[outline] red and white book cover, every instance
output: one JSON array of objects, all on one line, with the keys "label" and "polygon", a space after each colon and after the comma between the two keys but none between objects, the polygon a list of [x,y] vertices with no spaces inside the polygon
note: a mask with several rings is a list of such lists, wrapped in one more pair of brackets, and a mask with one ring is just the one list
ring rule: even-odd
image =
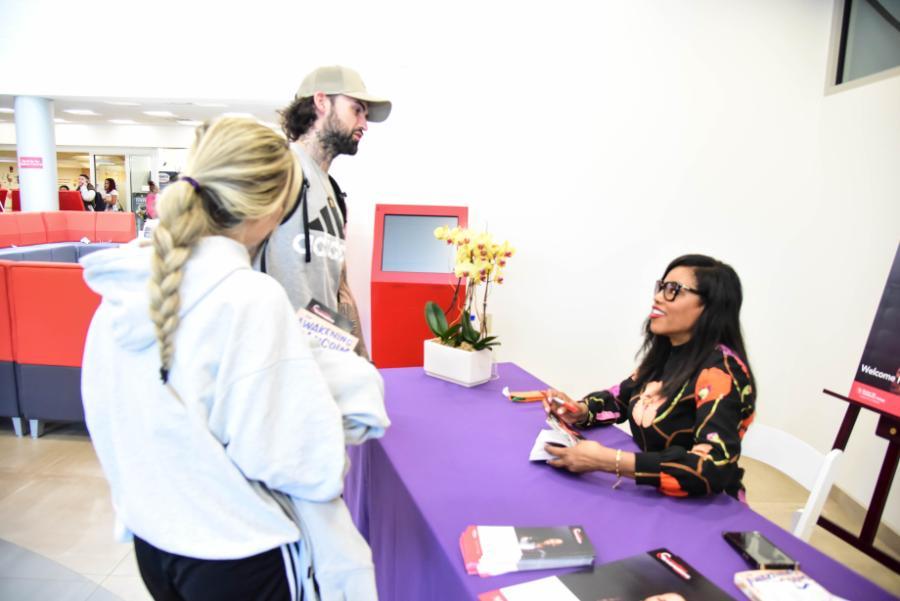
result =
[{"label": "red and white book cover", "polygon": [[595,556],[595,549],[581,526],[535,527],[491,526],[468,526],[460,538],[460,547],[467,573],[484,577],[517,571],[588,565],[592,564]]}]

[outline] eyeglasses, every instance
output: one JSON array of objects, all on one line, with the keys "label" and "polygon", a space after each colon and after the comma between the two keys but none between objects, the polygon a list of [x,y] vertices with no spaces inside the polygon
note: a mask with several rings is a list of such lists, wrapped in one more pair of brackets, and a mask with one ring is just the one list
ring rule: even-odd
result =
[{"label": "eyeglasses", "polygon": [[658,280],[655,284],[655,293],[663,292],[663,297],[669,302],[674,301],[682,290],[695,293],[699,295],[701,294],[699,290],[689,287],[674,281],[669,281],[665,282]]}]

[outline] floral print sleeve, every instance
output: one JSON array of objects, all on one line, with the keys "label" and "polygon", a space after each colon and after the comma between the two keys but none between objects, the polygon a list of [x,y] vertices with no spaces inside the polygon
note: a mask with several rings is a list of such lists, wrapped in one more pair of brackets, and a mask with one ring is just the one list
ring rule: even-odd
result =
[{"label": "floral print sleeve", "polygon": [[644,451],[636,454],[635,477],[638,484],[655,486],[664,494],[677,497],[711,495],[724,491],[739,498],[743,490],[741,482],[743,470],[738,467],[742,438],[754,415],[754,393],[747,368],[739,356],[720,344],[697,374],[687,382],[672,402],[666,402],[649,425],[632,426],[635,439]]},{"label": "floral print sleeve", "polygon": [[586,402],[588,409],[588,414],[584,421],[578,425],[585,427],[618,423],[622,423],[628,419],[628,406],[635,383],[632,375],[621,383],[606,390],[594,392],[587,395],[582,399]]}]

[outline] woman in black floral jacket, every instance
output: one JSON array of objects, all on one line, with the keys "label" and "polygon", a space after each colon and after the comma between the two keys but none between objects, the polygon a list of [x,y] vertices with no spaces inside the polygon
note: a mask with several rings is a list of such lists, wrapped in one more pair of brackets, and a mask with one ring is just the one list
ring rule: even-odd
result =
[{"label": "woman in black floral jacket", "polygon": [[655,486],[665,495],[681,497],[725,493],[743,500],[742,470],[738,465],[742,437],[754,417],[755,391],[741,332],[739,314],[742,301],[741,283],[735,271],[728,265],[704,255],[686,255],[673,260],[656,286],[655,301],[645,327],[642,361],[633,375],[618,385],[574,401],[561,391],[546,390],[545,408],[573,426],[588,427],[629,421],[633,437],[642,452],[634,453],[613,449],[592,441],[582,441],[572,448],[546,447],[547,452],[557,457],[548,464],[574,472],[605,471],[632,478],[639,484]]}]

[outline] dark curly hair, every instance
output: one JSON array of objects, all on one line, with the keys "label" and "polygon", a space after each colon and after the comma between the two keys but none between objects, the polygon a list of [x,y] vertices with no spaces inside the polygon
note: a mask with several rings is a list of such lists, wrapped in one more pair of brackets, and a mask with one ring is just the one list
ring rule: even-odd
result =
[{"label": "dark curly hair", "polygon": [[295,141],[305,134],[316,120],[317,115],[313,97],[306,97],[304,98],[296,98],[286,107],[279,112],[281,119],[281,126],[287,138],[291,141]]}]

